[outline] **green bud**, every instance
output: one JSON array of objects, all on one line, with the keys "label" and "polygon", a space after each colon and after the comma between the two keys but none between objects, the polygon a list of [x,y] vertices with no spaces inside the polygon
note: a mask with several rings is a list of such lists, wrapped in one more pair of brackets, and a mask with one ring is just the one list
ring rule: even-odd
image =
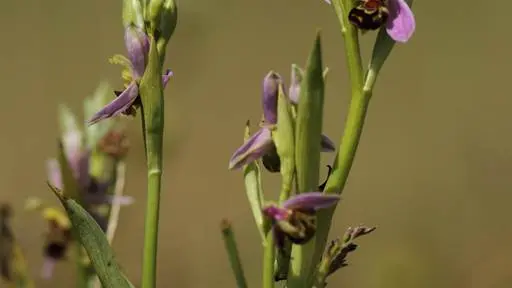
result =
[{"label": "green bud", "polygon": [[160,57],[160,59],[164,60],[165,53],[165,49],[174,31],[177,24],[177,20],[178,10],[175,0],[150,0],[147,9],[146,21],[150,23],[150,32],[154,35],[157,42],[157,47]]},{"label": "green bud", "polygon": [[144,28],[144,21],[142,5],[140,0],[123,0],[123,27],[133,26],[132,25],[142,29]]},{"label": "green bud", "polygon": [[284,201],[289,198],[295,171],[295,125],[291,110],[291,104],[289,99],[283,90],[283,85],[281,82],[278,87],[278,98],[277,129],[272,135],[276,148],[277,153],[280,159],[280,170],[282,177],[282,184],[280,198],[280,202]]},{"label": "green bud", "polygon": [[178,10],[175,0],[164,0],[163,9],[160,16],[161,17],[160,28],[161,33],[161,38],[168,42],[172,35],[174,31],[177,24],[177,20]]}]

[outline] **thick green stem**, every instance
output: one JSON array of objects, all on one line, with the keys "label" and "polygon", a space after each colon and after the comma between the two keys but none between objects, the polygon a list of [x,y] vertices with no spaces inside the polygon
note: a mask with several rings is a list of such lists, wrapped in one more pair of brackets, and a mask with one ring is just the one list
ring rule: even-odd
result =
[{"label": "thick green stem", "polygon": [[162,62],[159,58],[154,37],[150,37],[151,39],[149,58],[149,62],[140,83],[140,92],[142,103],[142,120],[146,152],[148,178],[147,201],[145,221],[144,246],[142,288],[156,288],[158,234],[162,167],[163,142],[164,126],[164,107],[163,90],[161,77],[162,73]]},{"label": "thick green stem", "polygon": [[142,288],[156,288],[156,273],[157,255],[159,219],[160,194],[161,180],[161,169],[156,167],[148,169],[148,189],[146,210],[145,227],[144,248]]},{"label": "thick green stem", "polygon": [[[343,134],[338,152],[335,159],[332,173],[325,187],[325,193],[332,193],[341,194],[347,181],[357,149],[362,132],[365,118],[371,96],[371,91],[363,91],[363,84],[364,80],[358,35],[358,30],[348,22],[347,12],[351,9],[352,5],[350,0],[340,0],[332,2],[339,20],[341,27],[341,31],[344,38],[345,50],[347,64],[351,85],[351,100]],[[319,262],[324,251],[328,236],[332,219],[336,206],[332,207],[318,212],[318,224],[316,236],[316,246],[313,258],[313,262],[316,266]],[[314,276],[312,274],[310,280],[313,280]]]}]

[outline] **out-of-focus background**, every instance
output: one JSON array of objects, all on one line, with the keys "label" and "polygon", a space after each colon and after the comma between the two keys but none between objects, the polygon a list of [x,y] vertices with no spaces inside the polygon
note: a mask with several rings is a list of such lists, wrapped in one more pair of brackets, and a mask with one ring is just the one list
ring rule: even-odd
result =
[{"label": "out-of-focus background", "polygon": [[[356,161],[347,187],[336,214],[332,238],[341,235],[347,226],[363,223],[378,226],[378,231],[360,241],[360,249],[349,257],[349,266],[331,278],[329,287],[482,287],[512,287],[512,228],[509,209],[512,201],[512,147],[509,84],[512,43],[508,27],[511,2],[496,0],[459,3],[440,1],[414,1],[418,30],[410,42],[396,47],[379,78]],[[174,134],[179,136],[183,145],[165,155],[165,178],[160,230],[159,287],[235,287],[218,228],[221,217],[233,219],[247,278],[253,288],[261,284],[261,257],[260,241],[245,197],[241,172],[227,172],[227,160],[241,142],[245,120],[250,119],[256,124],[260,118],[261,79],[272,68],[288,78],[292,62],[304,65],[318,27],[322,29],[324,60],[329,69],[325,115],[325,132],[339,143],[349,98],[342,41],[335,13],[322,0],[269,0],[261,1],[199,0],[180,2],[179,26],[168,48],[168,66],[174,70],[175,76],[166,90],[166,144],[169,148]],[[0,200],[10,202],[16,210],[13,226],[28,256],[32,275],[37,276],[42,262],[41,247],[46,226],[37,214],[21,212],[27,196],[37,196],[58,205],[45,184],[45,160],[55,154],[58,103],[66,103],[78,113],[82,112],[82,99],[93,92],[101,80],[109,80],[114,87],[120,85],[120,67],[108,64],[107,57],[125,51],[121,21],[121,1],[33,1],[5,1],[0,10],[0,26],[3,41],[0,47],[0,75],[2,90],[0,160]],[[129,124],[129,136],[133,146],[128,159],[128,194],[137,196],[137,203],[121,211],[121,221],[114,245],[120,262],[133,283],[139,283],[146,180],[140,124],[137,119]],[[49,282],[38,280],[38,287],[72,287],[75,269],[71,263],[58,263],[55,278]],[[268,194],[274,196],[279,177],[266,173],[263,179]],[[365,55],[369,54],[375,33],[369,33],[361,39]],[[333,155],[324,155],[325,164],[331,163]]]}]

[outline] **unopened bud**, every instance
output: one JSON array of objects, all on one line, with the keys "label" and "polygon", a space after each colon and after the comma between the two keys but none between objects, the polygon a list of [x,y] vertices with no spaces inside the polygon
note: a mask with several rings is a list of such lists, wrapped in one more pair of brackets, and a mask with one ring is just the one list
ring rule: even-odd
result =
[{"label": "unopened bud", "polygon": [[176,27],[177,23],[177,18],[178,12],[177,6],[175,0],[151,0],[147,7],[147,12],[146,21],[150,23],[150,31],[156,39],[158,50],[160,57],[163,61],[165,53],[165,48],[173,33]]},{"label": "unopened bud", "polygon": [[131,26],[135,26],[140,29],[144,29],[144,21],[142,5],[140,0],[123,0],[123,26],[126,27]]}]

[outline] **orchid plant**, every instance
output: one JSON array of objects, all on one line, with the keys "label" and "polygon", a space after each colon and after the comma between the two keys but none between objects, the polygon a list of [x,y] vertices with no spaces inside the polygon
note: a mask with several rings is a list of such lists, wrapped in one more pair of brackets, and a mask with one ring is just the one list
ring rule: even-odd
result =
[{"label": "orchid plant", "polygon": [[[374,227],[359,226],[348,229],[344,237],[333,240],[326,249],[331,220],[340,196],[344,189],[355,156],[377,76],[396,42],[406,43],[415,31],[415,19],[410,7],[413,1],[397,0],[324,0],[333,8],[341,26],[351,85],[351,101],[343,135],[327,180],[317,190],[321,151],[335,151],[334,143],[321,133],[322,126],[325,79],[322,64],[320,35],[318,35],[304,71],[292,64],[291,85],[286,96],[284,84],[279,75],[271,71],[264,79],[262,98],[263,120],[259,130],[250,137],[246,131],[245,143],[235,151],[229,162],[229,169],[243,168],[247,196],[263,241],[264,255],[263,288],[274,287],[276,282],[284,282],[285,287],[294,288],[325,287],[328,276],[346,265],[346,256],[357,248],[354,240],[373,231]],[[267,203],[262,188],[262,175],[258,161],[270,172],[281,172],[282,186],[278,203]],[[239,287],[247,287],[240,258],[237,254],[233,232],[226,232],[232,226],[223,224],[223,233],[229,258]],[[359,34],[367,35],[369,30],[379,30],[366,72],[363,68],[359,43]]]},{"label": "orchid plant", "polygon": [[[263,255],[262,288],[272,288],[278,282],[289,288],[325,287],[328,277],[347,264],[347,255],[357,249],[356,239],[373,231],[375,227],[357,226],[348,228],[343,236],[327,241],[334,211],[341,198],[355,156],[377,77],[396,42],[406,43],[415,31],[415,19],[411,9],[412,0],[325,0],[338,18],[344,43],[351,88],[351,100],[342,138],[338,146],[322,132],[325,80],[328,69],[323,66],[321,37],[319,31],[304,69],[293,63],[288,88],[280,74],[270,70],[264,78],[261,96],[262,118],[257,132],[250,134],[250,120],[246,125],[243,144],[235,150],[228,162],[228,170],[242,170],[248,200],[262,241]],[[142,288],[156,288],[156,264],[163,151],[164,90],[173,74],[170,69],[164,69],[166,49],[177,23],[177,6],[173,0],[123,0],[123,26],[127,56],[116,55],[109,61],[123,66],[122,78],[125,82],[123,90],[112,90],[105,84],[100,85],[94,97],[85,100],[85,126],[81,128],[74,115],[65,106],[60,110],[61,136],[58,142],[58,157],[47,162],[48,184],[63,205],[64,211],[47,205],[35,197],[27,201],[27,209],[40,211],[48,225],[44,253],[45,259],[41,272],[42,278],[50,278],[56,263],[67,260],[68,249],[74,246],[74,258],[78,268],[77,287],[101,287],[129,288],[134,287],[116,261],[111,245],[121,206],[131,204],[133,198],[123,195],[124,179],[124,159],[129,146],[120,125],[120,115],[136,116],[139,109],[146,155],[148,186],[142,269]],[[3,204],[0,208],[0,248],[0,275],[13,287],[33,287],[21,248],[10,225],[11,207]],[[221,229],[227,253],[238,287],[248,287],[231,222],[223,218]],[[268,199],[262,188],[263,171],[260,164],[270,173],[281,174],[279,199]],[[368,36],[370,30],[378,30],[367,70],[363,68],[359,40],[360,35]],[[320,184],[320,156],[322,152],[335,153],[325,181]]]}]

